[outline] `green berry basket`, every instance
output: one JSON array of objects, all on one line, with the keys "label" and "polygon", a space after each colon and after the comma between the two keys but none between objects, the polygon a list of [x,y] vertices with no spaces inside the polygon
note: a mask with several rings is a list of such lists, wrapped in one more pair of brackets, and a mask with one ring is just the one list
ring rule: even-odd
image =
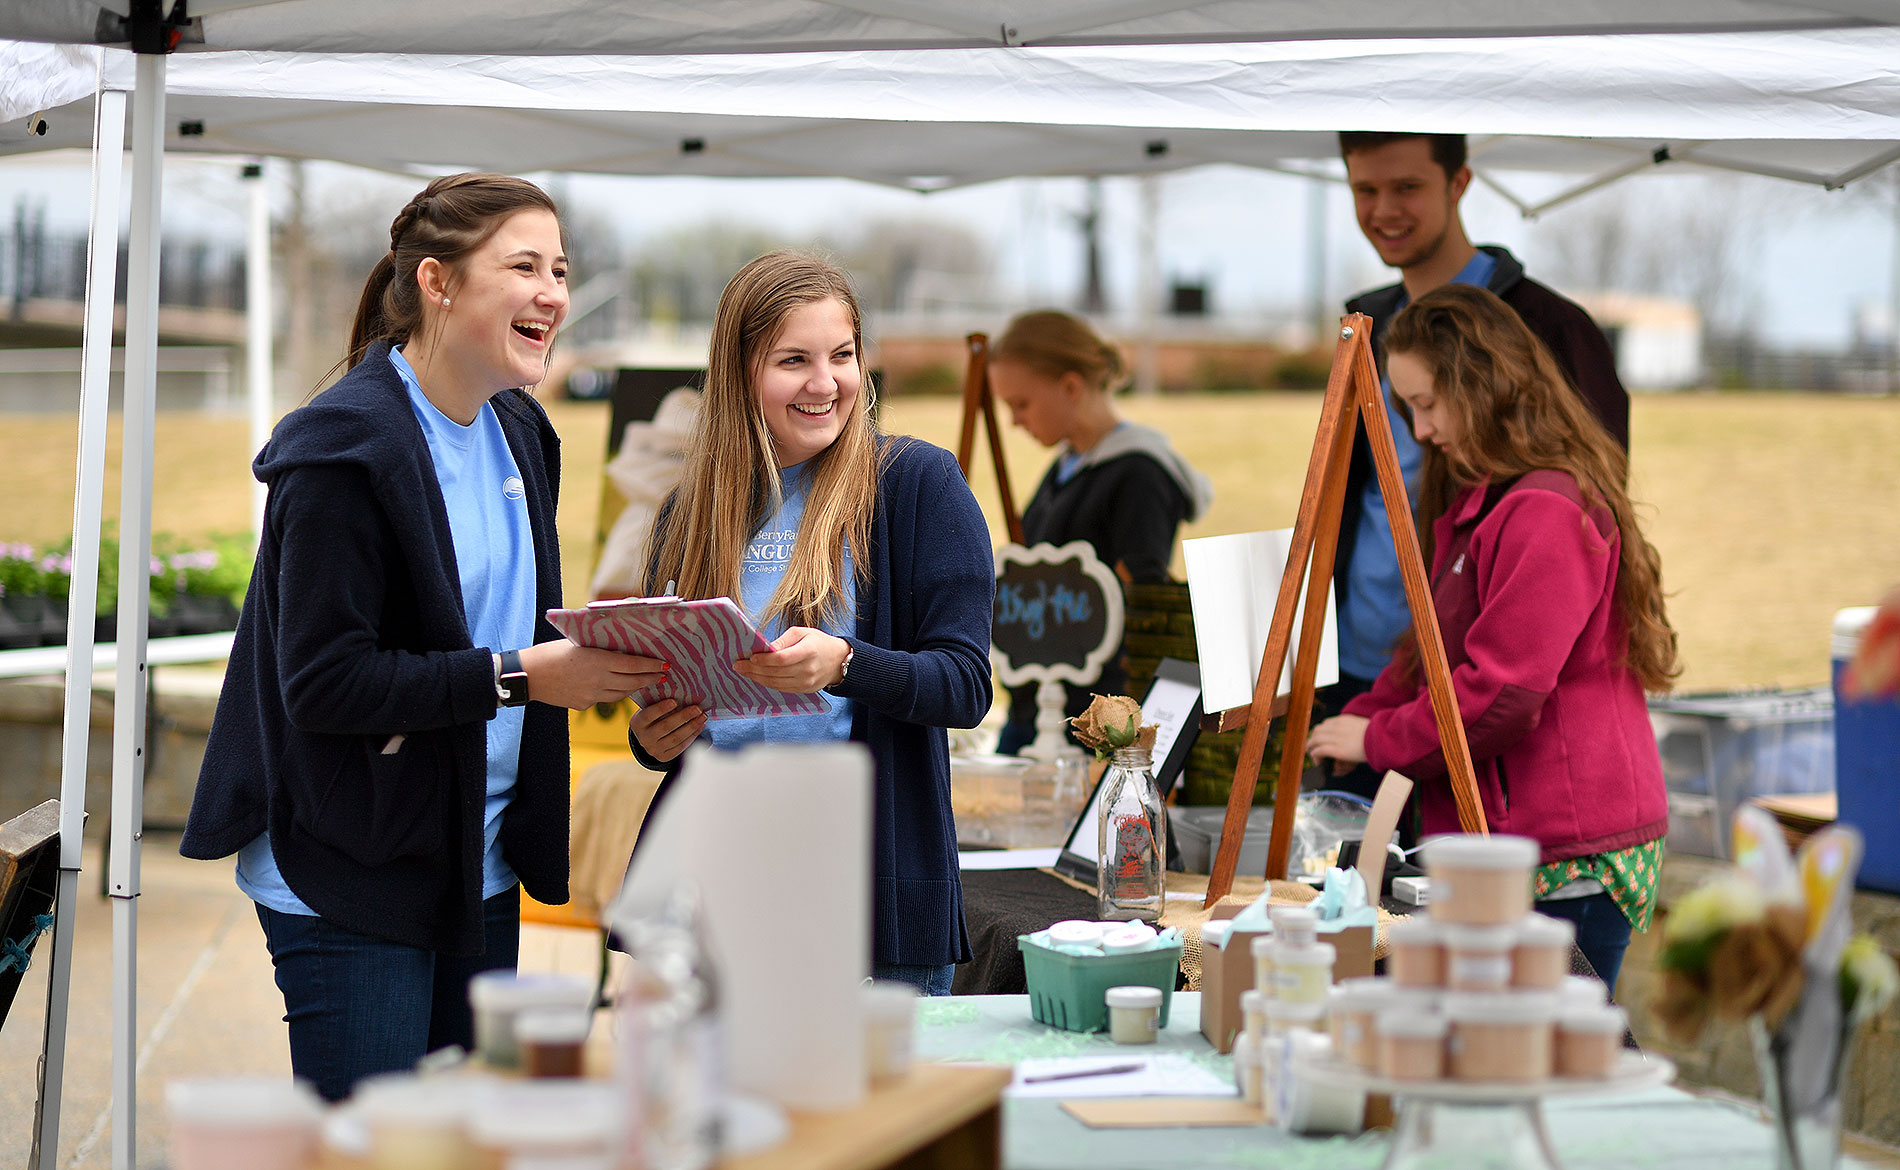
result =
[{"label": "green berry basket", "polygon": [[1106,1031],[1108,1024],[1105,991],[1116,986],[1153,986],[1162,992],[1158,1025],[1166,1027],[1182,954],[1182,942],[1132,954],[1104,955],[1072,955],[1033,944],[1029,935],[1018,935],[1018,946],[1023,956],[1033,1018],[1046,1025],[1078,1032]]}]

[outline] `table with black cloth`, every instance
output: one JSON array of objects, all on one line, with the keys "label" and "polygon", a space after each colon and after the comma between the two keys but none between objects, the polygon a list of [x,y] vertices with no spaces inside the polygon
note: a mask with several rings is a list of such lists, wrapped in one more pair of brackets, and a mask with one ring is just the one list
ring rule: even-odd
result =
[{"label": "table with black cloth", "polygon": [[[957,967],[953,985],[954,995],[1027,994],[1024,965],[1016,937],[1044,929],[1061,920],[1097,918],[1096,896],[1072,886],[1048,872],[1036,869],[1012,870],[971,870],[962,872],[964,910],[973,959]],[[1574,974],[1595,977],[1595,972],[1579,950],[1572,946],[1571,967]],[[1402,914],[1415,912],[1418,908],[1388,899],[1382,904],[1389,913]]]}]

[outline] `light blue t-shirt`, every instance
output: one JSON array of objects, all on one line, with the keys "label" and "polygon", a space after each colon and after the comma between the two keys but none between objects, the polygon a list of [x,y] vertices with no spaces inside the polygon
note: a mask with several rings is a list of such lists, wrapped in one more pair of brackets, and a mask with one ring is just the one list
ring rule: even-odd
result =
[{"label": "light blue t-shirt", "polygon": [[[1412,622],[1377,476],[1368,476],[1363,486],[1357,526],[1352,538],[1352,556],[1348,568],[1345,595],[1337,599],[1338,663],[1341,672],[1365,679],[1375,678],[1391,658],[1395,644]],[[1400,467],[1409,495],[1416,496],[1423,453],[1398,406],[1388,379],[1382,376],[1381,386]],[[1495,269],[1496,259],[1481,249],[1451,281],[1484,286]],[[1395,312],[1410,302],[1403,291]]]},{"label": "light blue t-shirt", "polygon": [[[800,463],[780,472],[785,498],[748,543],[742,561],[740,607],[768,640],[776,640],[788,626],[782,616],[765,623],[759,620],[777,589],[796,546],[799,525],[804,513],[809,482],[809,463]],[[708,733],[714,746],[730,751],[757,742],[804,742],[849,739],[852,719],[851,702],[834,695],[822,694],[830,709],[824,714],[716,721],[708,724]],[[851,549],[846,548],[844,601],[820,628],[833,636],[848,637],[855,633],[855,587],[851,572]]]},{"label": "light blue t-shirt", "polygon": [[[449,520],[464,607],[472,643],[496,651],[532,645],[535,614],[535,559],[523,481],[492,405],[484,403],[475,421],[466,427],[447,417],[425,397],[409,364],[396,349],[388,357],[408,389],[410,404],[426,438]],[[484,828],[483,898],[490,898],[511,888],[518,880],[501,856],[498,838],[502,816],[515,788],[525,708],[504,706],[486,726],[487,771]],[[314,914],[283,882],[265,833],[239,851],[237,883],[253,899],[282,913]]]}]

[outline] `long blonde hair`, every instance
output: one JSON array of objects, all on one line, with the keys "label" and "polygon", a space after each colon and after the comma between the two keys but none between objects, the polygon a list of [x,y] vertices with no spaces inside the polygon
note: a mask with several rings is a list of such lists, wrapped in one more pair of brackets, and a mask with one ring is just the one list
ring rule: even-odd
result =
[{"label": "long blonde hair", "polygon": [[1615,610],[1626,628],[1626,664],[1648,692],[1668,691],[1679,671],[1676,634],[1666,617],[1659,554],[1639,529],[1626,488],[1627,456],[1572,388],[1553,355],[1510,306],[1488,291],[1473,285],[1447,284],[1424,295],[1394,318],[1383,339],[1386,353],[1408,353],[1424,363],[1461,436],[1450,455],[1426,443],[1415,515],[1426,565],[1432,564],[1434,527],[1461,487],[1489,478],[1500,483],[1543,468],[1567,473],[1577,482],[1587,502],[1599,503],[1611,513],[1620,535],[1620,558],[1614,591]]},{"label": "long blonde hair", "polygon": [[806,502],[793,555],[761,621],[783,616],[788,624],[816,626],[843,616],[847,548],[857,582],[868,574],[868,546],[878,478],[878,438],[871,416],[874,388],[863,366],[862,319],[858,301],[844,272],[820,258],[780,250],[756,258],[732,278],[721,296],[712,333],[705,390],[679,483],[656,519],[643,592],[654,595],[674,580],[676,593],[684,598],[739,597],[744,549],[784,493],[772,439],[753,384],[760,367],[794,309],[830,298],[842,303],[850,316],[861,377],[860,391],[838,438],[811,460]]}]

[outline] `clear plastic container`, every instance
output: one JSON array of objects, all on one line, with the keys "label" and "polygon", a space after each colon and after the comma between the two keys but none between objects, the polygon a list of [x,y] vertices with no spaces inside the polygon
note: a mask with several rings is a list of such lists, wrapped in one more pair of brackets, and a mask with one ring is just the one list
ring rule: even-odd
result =
[{"label": "clear plastic container", "polygon": [[475,1019],[476,1045],[482,1060],[494,1069],[519,1070],[522,1056],[515,1030],[515,1019],[524,1012],[550,1010],[588,1011],[593,1006],[594,982],[582,977],[547,973],[525,974],[512,970],[493,970],[476,975],[469,984],[469,996]]},{"label": "clear plastic container", "polygon": [[1423,844],[1424,863],[1432,883],[1432,918],[1441,923],[1475,926],[1508,926],[1517,923],[1531,911],[1531,875],[1542,853],[1537,842],[1529,838],[1501,835],[1484,836],[1455,834],[1432,837]]},{"label": "clear plastic container", "polygon": [[861,996],[865,1014],[867,1066],[873,1085],[885,1085],[902,1078],[910,1069],[913,1060],[918,991],[913,985],[901,981],[886,980],[871,983],[862,989]]}]

